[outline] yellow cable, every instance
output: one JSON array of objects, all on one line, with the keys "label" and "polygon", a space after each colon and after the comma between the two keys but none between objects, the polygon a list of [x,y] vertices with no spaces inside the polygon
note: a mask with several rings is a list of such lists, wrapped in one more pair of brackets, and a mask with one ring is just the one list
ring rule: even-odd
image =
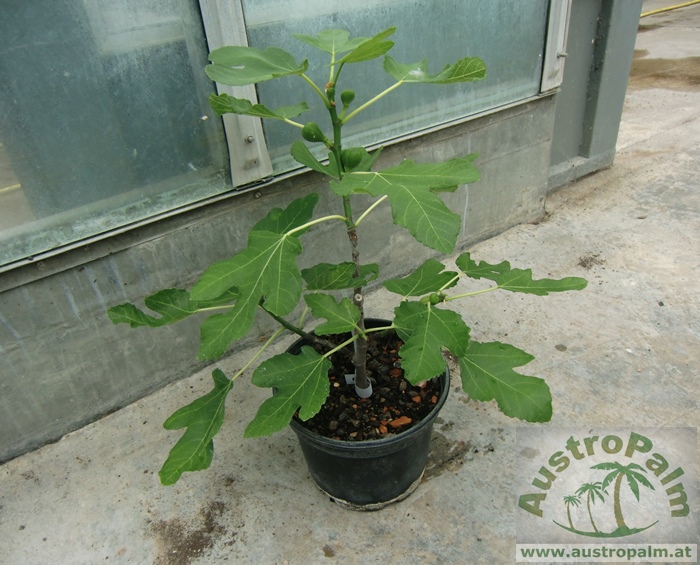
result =
[{"label": "yellow cable", "polygon": [[700,0],[694,0],[680,4],[658,9],[643,13],[640,16],[640,18],[677,9],[689,6],[700,3]]}]

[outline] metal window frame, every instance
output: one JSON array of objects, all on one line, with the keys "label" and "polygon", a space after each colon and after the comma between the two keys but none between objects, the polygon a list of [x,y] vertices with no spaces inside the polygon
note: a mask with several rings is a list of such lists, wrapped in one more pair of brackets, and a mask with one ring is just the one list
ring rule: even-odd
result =
[{"label": "metal window frame", "polygon": [[[229,150],[232,184],[236,187],[246,185],[272,175],[272,167],[264,137],[262,119],[231,114],[225,114],[223,120],[226,138]],[[248,45],[245,20],[241,0],[200,0],[199,2],[205,31],[210,51],[228,45]],[[226,93],[237,98],[245,98],[257,104],[257,95],[254,85],[242,87],[233,87],[216,83],[218,94]]]},{"label": "metal window frame", "polygon": [[566,50],[571,9],[571,0],[550,0],[546,40],[545,47],[540,92],[545,93],[557,90],[563,82],[564,68],[567,55]]}]

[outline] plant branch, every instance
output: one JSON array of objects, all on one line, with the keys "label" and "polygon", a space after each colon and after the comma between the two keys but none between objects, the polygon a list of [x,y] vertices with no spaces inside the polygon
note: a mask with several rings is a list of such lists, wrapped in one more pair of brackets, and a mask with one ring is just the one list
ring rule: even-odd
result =
[{"label": "plant branch", "polygon": [[322,100],[326,108],[330,109],[331,105],[330,101],[328,99],[324,93],[306,74],[302,73],[300,76],[306,81],[319,96]]},{"label": "plant branch", "polygon": [[351,119],[359,113],[367,108],[400,86],[405,83],[403,81],[399,81],[376,96],[364,104],[359,107],[355,110],[342,119],[342,124],[345,124]]},{"label": "plant branch", "polygon": [[294,121],[288,118],[284,118],[283,121],[288,124],[298,128],[301,129],[303,129],[304,125],[300,123]]},{"label": "plant branch", "polygon": [[281,325],[286,329],[309,341],[323,345],[325,347],[333,347],[332,343],[311,333],[306,332],[302,329],[292,324],[283,318],[271,312],[265,308],[263,304],[260,304],[260,307]]},{"label": "plant branch", "polygon": [[358,219],[355,223],[355,226],[358,226],[364,219],[367,216],[378,206],[385,200],[389,197],[385,195],[371,205]]},{"label": "plant branch", "polygon": [[462,277],[458,274],[447,282],[447,283],[440,288],[438,292],[441,292],[450,287],[450,286],[461,278]]},{"label": "plant branch", "polygon": [[279,336],[285,331],[284,326],[275,331],[267,340],[249,360],[230,380],[234,381],[246,371]]},{"label": "plant branch", "polygon": [[327,221],[334,220],[340,220],[347,223],[347,219],[345,216],[337,215],[329,215],[306,223],[298,227],[293,229],[286,233],[287,236],[292,235],[298,232],[303,231],[314,225]]},{"label": "plant branch", "polygon": [[500,286],[492,287],[458,295],[447,297],[443,300],[446,302],[477,295],[482,294],[496,290],[500,288]]}]

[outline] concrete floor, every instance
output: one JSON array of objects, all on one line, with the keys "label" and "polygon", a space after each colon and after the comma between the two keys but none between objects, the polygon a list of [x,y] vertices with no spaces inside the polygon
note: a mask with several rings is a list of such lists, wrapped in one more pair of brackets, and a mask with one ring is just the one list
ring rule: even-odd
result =
[{"label": "concrete floor", "polygon": [[[265,397],[267,392],[240,381],[228,404],[225,427],[217,438],[215,459],[209,471],[185,476],[175,487],[160,487],[156,473],[178,435],[164,430],[160,424],[175,408],[211,387],[209,370],[175,384],[53,444],[9,462],[0,468],[0,562],[10,564],[187,563],[298,564],[346,563],[497,564],[514,562],[516,493],[514,485],[520,464],[515,434],[519,423],[502,416],[491,404],[476,402],[453,390],[434,430],[433,453],[424,481],[410,499],[376,513],[353,513],[329,502],[312,484],[291,430],[264,439],[242,440],[242,430],[252,414],[245,404]],[[534,268],[535,276],[585,276],[591,282],[585,291],[546,297],[491,293],[464,304],[464,315],[478,340],[503,339],[537,356],[522,372],[545,377],[554,396],[553,428],[601,426],[647,428],[699,426],[700,310],[697,276],[700,265],[700,49],[700,7],[696,6],[643,19],[646,29],[638,35],[638,56],[625,107],[615,165],[551,195],[546,219],[537,225],[523,225],[474,247],[475,257],[492,262],[508,259],[518,266]],[[374,315],[389,314],[384,294],[379,292],[369,298]],[[225,373],[240,365],[241,355],[220,362]],[[686,74],[663,72],[672,65],[685,65]]]}]

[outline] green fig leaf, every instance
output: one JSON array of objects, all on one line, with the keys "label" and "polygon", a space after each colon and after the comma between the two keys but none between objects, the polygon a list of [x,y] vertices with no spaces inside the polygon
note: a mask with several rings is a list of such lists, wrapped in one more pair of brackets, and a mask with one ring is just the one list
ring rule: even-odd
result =
[{"label": "green fig leaf", "polygon": [[442,348],[448,349],[457,357],[465,352],[469,341],[469,328],[455,311],[441,309],[429,304],[406,301],[396,308],[394,324],[398,335],[405,341],[400,351],[405,378],[413,384],[435,377],[443,373],[445,369],[445,361],[442,355]]},{"label": "green fig leaf", "polygon": [[245,46],[226,46],[212,51],[208,56],[212,64],[206,66],[205,71],[210,79],[221,84],[233,86],[243,86],[257,83],[280,77],[292,75],[302,75],[308,68],[308,60],[298,64],[292,55],[281,49],[273,47],[262,50]]},{"label": "green fig leaf", "polygon": [[308,269],[303,269],[301,272],[303,278],[307,285],[307,290],[338,290],[356,288],[364,286],[379,277],[379,266],[376,264],[362,265],[360,268],[360,278],[355,278],[355,264],[351,262],[345,262],[337,264],[320,263]]},{"label": "green fig leaf", "polygon": [[471,341],[466,352],[459,357],[459,362],[463,389],[470,397],[480,401],[496,400],[499,407],[505,415],[532,422],[548,422],[552,415],[552,400],[549,388],[543,379],[524,375],[516,372],[512,369],[529,363],[534,357],[511,345],[498,342],[482,343]]},{"label": "green fig leaf", "polygon": [[166,420],[163,425],[168,430],[187,428],[184,434],[171,450],[167,459],[159,472],[160,481],[164,485],[171,485],[177,482],[183,473],[202,470],[209,468],[213,457],[214,444],[213,439],[220,429],[225,417],[225,400],[233,385],[233,381],[229,380],[220,369],[215,369],[212,375],[214,382],[214,389],[186,406],[179,409]]},{"label": "green fig leaf", "polygon": [[338,334],[352,331],[357,328],[357,324],[361,315],[360,310],[355,306],[351,300],[343,297],[338,303],[333,296],[324,294],[317,293],[305,295],[305,300],[315,317],[325,319],[328,321],[321,324],[313,331],[318,335],[323,335]]},{"label": "green fig leaf", "polygon": [[443,84],[451,84],[481,80],[486,77],[486,68],[484,62],[477,58],[465,58],[458,61],[454,64],[445,66],[440,73],[433,75],[427,73],[428,61],[424,60],[411,64],[400,64],[386,54],[383,65],[384,70],[399,82],[410,83]]},{"label": "green fig leaf", "polygon": [[383,55],[389,51],[394,46],[394,42],[390,41],[383,41],[388,37],[394,34],[396,30],[396,27],[391,27],[371,38],[365,40],[335,63],[339,64],[363,62],[374,59]]},{"label": "green fig leaf", "polygon": [[294,118],[309,110],[309,108],[305,101],[296,105],[281,107],[275,110],[271,110],[261,104],[252,104],[249,100],[236,98],[224,93],[221,94],[211,94],[209,97],[209,103],[212,108],[219,116],[230,113],[255,117],[282,120]]},{"label": "green fig leaf", "polygon": [[113,323],[127,323],[133,328],[142,326],[151,327],[158,327],[176,322],[205,309],[232,304],[238,295],[236,289],[228,289],[215,299],[196,301],[191,299],[189,291],[182,289],[164,289],[148,297],[144,301],[148,308],[160,315],[160,317],[155,317],[142,311],[129,302],[108,309],[108,316]]},{"label": "green fig leaf", "polygon": [[248,247],[233,257],[212,264],[204,273],[192,289],[191,294],[195,299],[202,300],[220,295],[223,289],[234,287],[238,290],[239,297],[231,311],[209,317],[201,326],[201,341],[199,355],[200,359],[212,359],[222,355],[233,341],[247,334],[254,320],[257,307],[263,300],[265,309],[276,315],[282,316],[292,312],[301,298],[302,277],[295,260],[303,249],[298,237],[301,232],[290,233],[296,228],[303,226],[310,219],[319,196],[313,193],[291,203],[286,209],[274,209],[249,232]]},{"label": "green fig leaf", "polygon": [[[291,156],[299,163],[315,171],[332,177],[338,179],[337,167],[330,165],[323,165],[313,154],[304,143],[300,141],[295,141],[291,147]],[[331,156],[331,162],[333,162],[332,154]]]},{"label": "green fig leaf", "polygon": [[454,286],[458,281],[458,273],[451,271],[444,271],[445,267],[442,263],[434,259],[429,259],[408,276],[398,279],[392,279],[384,282],[384,286],[390,291],[405,297],[410,296],[421,296],[425,294],[432,293]]},{"label": "green fig leaf", "polygon": [[477,156],[472,155],[465,158],[457,158],[438,164],[417,164],[409,160],[403,161],[400,165],[377,172],[363,172],[357,171],[346,174],[341,181],[331,181],[331,187],[333,191],[342,196],[359,193],[367,193],[373,196],[388,196],[391,203],[394,222],[405,228],[421,243],[433,249],[446,253],[453,251],[462,221],[460,216],[450,211],[436,192],[455,191],[458,185],[474,182],[480,177],[472,162]]},{"label": "green fig leaf", "polygon": [[255,417],[247,427],[244,433],[244,437],[257,437],[271,434],[287,426],[295,413],[299,410],[299,418],[305,421],[317,414],[328,396],[330,388],[328,372],[331,367],[330,361],[308,346],[303,346],[299,355],[284,353],[271,358],[261,364],[253,374],[252,381],[256,386],[274,388],[274,395],[261,404]]},{"label": "green fig leaf", "polygon": [[482,261],[478,263],[472,260],[469,253],[464,253],[457,258],[456,263],[459,269],[469,277],[477,280],[483,278],[491,280],[497,284],[498,288],[514,292],[545,296],[552,292],[560,292],[584,289],[587,285],[587,280],[579,277],[568,277],[560,279],[548,279],[548,278],[533,280],[531,269],[524,269],[511,268],[509,262],[505,261],[495,265]]},{"label": "green fig leaf", "polygon": [[355,49],[370,38],[361,37],[350,39],[350,35],[348,31],[344,30],[325,30],[320,32],[316,36],[312,36],[301,34],[293,34],[294,38],[323,51],[330,54],[335,58],[336,55]]}]

